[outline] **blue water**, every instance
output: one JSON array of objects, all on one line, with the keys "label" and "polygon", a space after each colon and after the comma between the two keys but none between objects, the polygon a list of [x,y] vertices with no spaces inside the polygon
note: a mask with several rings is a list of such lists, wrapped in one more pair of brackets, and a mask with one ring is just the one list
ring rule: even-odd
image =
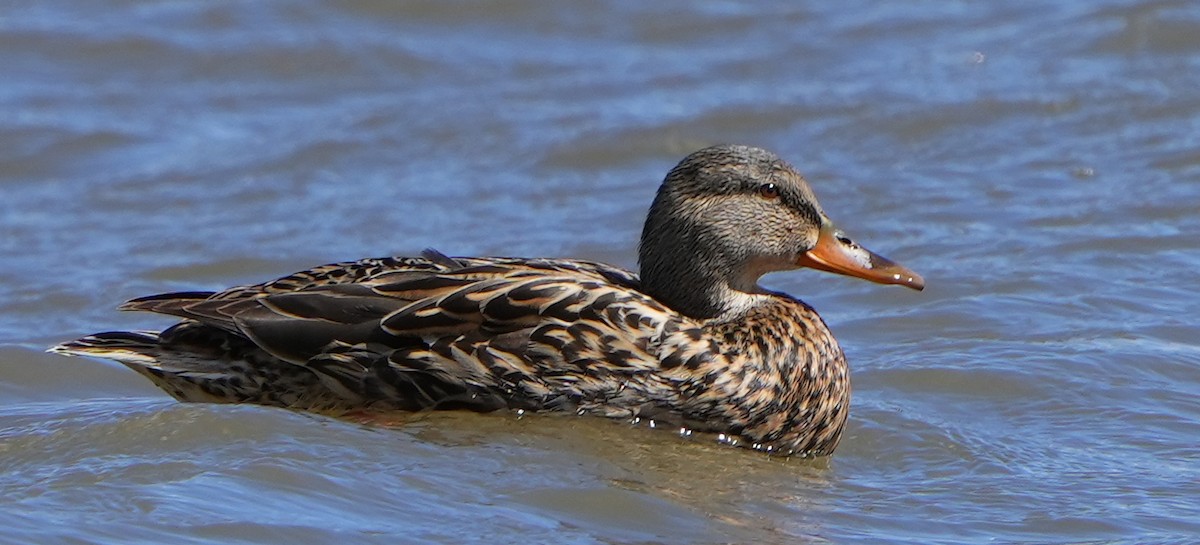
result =
[{"label": "blue water", "polygon": [[[1200,541],[1200,299],[1194,286],[1200,255],[1200,10],[1188,2],[905,3],[513,2],[498,4],[363,1],[329,4],[313,2],[9,3],[0,21],[0,466],[0,543],[55,543],[1192,543]],[[115,304],[140,295],[257,282],[324,262],[437,248],[453,255],[573,256],[635,267],[635,243],[652,193],[666,171],[688,152],[719,142],[749,143],[777,151],[808,176],[827,213],[858,241],[923,273],[929,286],[922,294],[808,271],[769,276],[765,285],[800,296],[820,310],[850,356],[855,390],[849,429],[837,454],[825,461],[782,460],[599,419],[446,413],[363,424],[267,408],[178,404],[120,365],[42,353],[49,345],[103,329],[164,327],[169,319],[114,311]]]}]

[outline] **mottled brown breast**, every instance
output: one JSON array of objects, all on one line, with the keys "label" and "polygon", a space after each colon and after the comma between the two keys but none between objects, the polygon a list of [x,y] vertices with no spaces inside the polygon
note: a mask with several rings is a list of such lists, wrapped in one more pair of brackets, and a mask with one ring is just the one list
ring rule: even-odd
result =
[{"label": "mottled brown breast", "polygon": [[836,447],[848,413],[850,388],[847,365],[842,351],[826,325],[811,307],[784,294],[769,297],[737,321],[714,322],[695,328],[669,332],[664,339],[664,370],[679,381],[682,397],[680,404],[689,420],[712,423],[725,422],[727,429],[710,430],[730,434],[764,450],[816,455],[828,454]]}]

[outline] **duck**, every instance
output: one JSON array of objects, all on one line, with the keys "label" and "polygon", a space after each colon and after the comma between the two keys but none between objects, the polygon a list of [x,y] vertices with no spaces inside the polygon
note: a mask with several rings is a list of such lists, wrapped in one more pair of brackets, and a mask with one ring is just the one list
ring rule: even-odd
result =
[{"label": "duck", "polygon": [[372,258],[324,265],[258,284],[224,290],[168,293],[132,299],[118,309],[171,315],[182,321],[162,331],[110,331],[63,343],[49,350],[58,354],[112,359],[134,369],[179,401],[258,404],[313,412],[454,410],[575,413],[656,423],[661,427],[714,434],[724,443],[792,456],[827,456],[838,446],[849,412],[851,389],[846,355],[819,314],[802,300],[758,285],[764,273],[809,268],[922,291],[922,276],[857,244],[828,218],[803,175],[774,153],[751,146],[722,144],[686,155],[666,176],[649,207],[638,249],[639,273],[597,262],[573,259],[449,256],[430,249],[417,256]]}]

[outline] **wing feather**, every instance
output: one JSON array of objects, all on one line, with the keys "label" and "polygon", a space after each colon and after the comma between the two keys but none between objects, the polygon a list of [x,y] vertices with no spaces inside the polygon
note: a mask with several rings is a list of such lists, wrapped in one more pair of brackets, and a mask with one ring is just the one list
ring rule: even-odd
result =
[{"label": "wing feather", "polygon": [[313,370],[328,387],[349,402],[409,409],[456,407],[490,410],[503,406],[531,408],[598,405],[617,396],[637,396],[660,388],[624,388],[652,378],[659,366],[658,343],[666,324],[682,318],[639,291],[636,276],[622,269],[585,261],[494,258],[453,258],[429,250],[420,258],[381,258],[321,266],[258,285],[235,288],[218,293],[190,292],[135,299],[122,308],[172,314],[243,336],[273,356]]}]

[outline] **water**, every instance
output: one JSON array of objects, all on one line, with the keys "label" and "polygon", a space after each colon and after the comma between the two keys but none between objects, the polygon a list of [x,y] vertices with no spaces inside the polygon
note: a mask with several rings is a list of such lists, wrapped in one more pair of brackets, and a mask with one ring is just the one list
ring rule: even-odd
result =
[{"label": "water", "polygon": [[[907,543],[1189,543],[1200,541],[1200,360],[1195,280],[1200,261],[1200,10],[1187,1],[1078,1],[1053,3],[786,3],[757,7],[717,2],[504,3],[362,2],[7,3],[0,18],[0,233],[0,542],[11,543]],[[256,407],[180,405],[117,364],[43,354],[48,345],[102,329],[163,327],[169,320],[111,310],[138,295],[255,282],[324,262],[437,248],[454,255],[575,256],[633,266],[642,217],[661,175],[687,152],[717,142],[753,143],[780,152],[809,176],[828,213],[857,240],[923,273],[930,287],[922,294],[811,272],[772,275],[765,284],[801,296],[821,311],[849,353],[856,387],[850,426],[839,451],[827,461],[782,460],[613,422],[569,417],[437,414],[364,424]]]}]

